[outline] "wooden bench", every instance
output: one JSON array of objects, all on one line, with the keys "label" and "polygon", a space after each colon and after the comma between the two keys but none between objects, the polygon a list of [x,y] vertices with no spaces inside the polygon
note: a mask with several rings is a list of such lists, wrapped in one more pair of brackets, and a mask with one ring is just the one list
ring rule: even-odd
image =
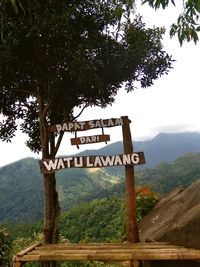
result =
[{"label": "wooden bench", "polygon": [[130,262],[127,266],[131,266],[135,267],[139,266],[139,261],[172,260],[200,260],[200,250],[186,248],[184,247],[172,245],[166,242],[144,243],[83,243],[85,244],[80,243],[76,244],[72,243],[44,244],[40,242],[20,252],[13,257],[13,267],[21,267],[24,263],[29,262],[59,261],[74,261],[72,260],[91,261],[114,262],[120,263],[125,262]]}]

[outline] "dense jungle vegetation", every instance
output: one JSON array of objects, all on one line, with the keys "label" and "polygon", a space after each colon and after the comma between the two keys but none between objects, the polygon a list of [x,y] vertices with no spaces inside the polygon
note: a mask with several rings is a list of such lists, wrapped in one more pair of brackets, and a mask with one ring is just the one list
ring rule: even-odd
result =
[{"label": "dense jungle vegetation", "polygon": [[[124,197],[114,196],[100,199],[96,199],[73,208],[62,214],[60,226],[60,242],[76,242],[74,243],[83,242],[122,242],[126,240],[125,223],[125,212]],[[28,246],[32,243],[43,239],[42,230],[43,224],[40,220],[39,222],[18,224],[11,223],[1,224],[0,239],[1,248],[0,253],[0,258],[2,261],[3,266],[11,266],[11,256]],[[147,187],[138,187],[136,191],[137,195],[137,217],[138,223],[144,215],[145,216],[154,205],[160,196],[153,192]],[[100,263],[95,263],[98,265],[90,265],[90,263],[72,262],[70,263],[63,263],[62,266],[99,266]],[[27,266],[38,266],[31,263]]]}]

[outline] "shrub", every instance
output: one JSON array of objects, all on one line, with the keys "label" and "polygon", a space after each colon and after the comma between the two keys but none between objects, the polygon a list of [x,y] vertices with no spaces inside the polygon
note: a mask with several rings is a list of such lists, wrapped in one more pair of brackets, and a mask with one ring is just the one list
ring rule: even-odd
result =
[{"label": "shrub", "polygon": [[12,241],[10,236],[5,228],[1,229],[0,230],[0,266],[9,266],[10,260],[10,255],[12,247]]}]

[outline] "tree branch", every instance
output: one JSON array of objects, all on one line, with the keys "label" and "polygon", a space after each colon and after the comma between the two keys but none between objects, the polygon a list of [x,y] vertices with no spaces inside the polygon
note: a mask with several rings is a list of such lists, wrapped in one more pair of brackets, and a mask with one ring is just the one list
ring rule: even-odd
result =
[{"label": "tree branch", "polygon": [[62,139],[64,135],[64,133],[62,130],[61,133],[60,133],[56,144],[53,152],[52,155],[53,159],[55,157],[57,153],[61,143]]},{"label": "tree branch", "polygon": [[76,119],[82,114],[85,109],[85,108],[89,106],[87,102],[83,107],[81,111],[79,112],[77,116],[74,117],[74,119]]}]

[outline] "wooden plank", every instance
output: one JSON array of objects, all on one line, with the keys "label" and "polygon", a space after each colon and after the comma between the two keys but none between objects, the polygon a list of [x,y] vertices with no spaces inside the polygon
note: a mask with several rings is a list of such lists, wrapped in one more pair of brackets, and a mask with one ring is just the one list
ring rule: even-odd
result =
[{"label": "wooden plank", "polygon": [[[139,243],[135,243],[129,244],[131,243],[123,244],[73,244],[69,243],[57,244],[44,244],[39,247],[34,248],[37,250],[46,250],[57,249],[55,250],[64,249],[88,249],[94,250],[97,249],[105,250],[104,249],[128,249],[133,249],[140,248],[138,249],[145,248],[154,248],[156,249],[166,247],[172,248],[172,246],[172,245],[169,244],[164,242],[162,243],[157,243],[153,244],[145,243],[143,244]],[[177,247],[179,248],[181,246],[174,246],[173,247]]]},{"label": "wooden plank", "polygon": [[83,131],[92,129],[112,127],[119,126],[121,126],[125,124],[130,123],[130,121],[127,116],[124,120],[122,116],[121,118],[100,119],[96,120],[86,121],[68,121],[61,124],[59,124],[53,125],[48,127],[48,131],[51,132],[56,132],[60,133],[62,131],[68,132]]},{"label": "wooden plank", "polygon": [[92,247],[90,248],[97,247],[99,248],[104,247],[108,248],[111,247],[125,247],[144,246],[148,245],[146,246],[152,245],[150,246],[157,245],[161,245],[166,244],[171,246],[172,245],[167,242],[151,243],[128,243],[130,242],[122,243],[73,243],[65,242],[67,243],[51,244],[42,244],[41,247],[67,247]]},{"label": "wooden plank", "polygon": [[22,251],[18,253],[17,252],[17,256],[22,256],[26,254],[32,250],[39,246],[44,242],[41,241],[39,242],[38,242],[34,244]]},{"label": "wooden plank", "polygon": [[106,253],[99,255],[91,254],[53,254],[53,253],[49,255],[25,255],[19,260],[22,261],[26,262],[29,261],[42,261],[61,260],[97,260],[102,261],[113,260],[120,261],[129,260],[133,260],[132,255],[130,254],[104,254]]},{"label": "wooden plank", "polygon": [[35,261],[77,260],[84,260],[115,261],[117,262],[126,261],[153,260],[200,260],[200,250],[193,249],[181,247],[174,245],[170,245],[167,243],[136,243],[132,244],[128,243],[118,244],[73,244],[69,243],[59,244],[44,244],[38,243],[24,250],[13,257],[13,263],[17,266],[15,263],[19,263],[20,267],[22,262]]},{"label": "wooden plank", "polygon": [[139,260],[199,260],[200,258],[200,254],[198,253],[181,253],[183,252],[177,253],[179,252],[173,253],[166,253],[152,252],[144,253],[137,251],[139,252],[125,253],[102,253],[98,254],[94,253],[84,253],[74,254],[68,253],[70,254],[62,253],[57,254],[53,253],[48,254],[30,255],[25,255],[19,260],[22,261],[33,261],[54,260],[93,260],[106,261],[110,260],[115,261]]},{"label": "wooden plank", "polygon": [[166,253],[166,254],[170,253],[175,254],[173,253],[192,254],[196,254],[200,255],[200,252],[194,251],[196,250],[180,249],[176,248],[176,249],[165,248],[161,249],[149,249],[151,248],[143,249],[142,250],[138,248],[136,249],[119,249],[99,250],[92,250],[88,249],[82,250],[84,249],[78,250],[74,250],[69,249],[65,250],[54,250],[56,249],[48,250],[44,250],[38,251],[34,250],[29,252],[28,255],[35,255],[39,254],[42,255],[58,254],[103,254],[118,254],[122,253],[125,254],[134,253],[145,254],[143,255],[150,253],[159,253],[161,254]]},{"label": "wooden plank", "polygon": [[39,252],[34,250],[29,252],[28,255],[37,255],[35,254],[44,255],[49,255],[53,253],[54,255],[65,254],[89,254],[93,255],[108,254],[123,254],[138,253],[146,255],[144,254],[148,253],[167,253],[165,254],[172,253],[192,253],[187,250],[189,249],[183,249],[181,250],[177,248],[178,249],[172,249],[168,248],[158,249],[157,250],[153,249],[144,249],[141,251],[142,250],[138,248],[136,249],[119,249],[99,250],[92,250],[88,249],[82,250],[78,249],[80,250],[47,250],[39,251]]},{"label": "wooden plank", "polygon": [[192,251],[200,251],[200,250],[196,250],[194,249],[176,246],[163,245],[157,246],[126,246],[128,247],[122,246],[124,247],[118,246],[100,246],[94,245],[96,246],[41,246],[37,247],[33,250],[29,252],[48,251],[61,251],[59,250],[68,251],[74,250],[77,251],[81,251],[79,250],[85,251],[89,250],[90,251],[119,251],[117,250],[125,251],[142,250],[142,251],[149,250],[153,250],[151,251],[157,250],[161,250],[159,251],[165,250],[169,250]]},{"label": "wooden plank", "polygon": [[69,168],[95,168],[104,167],[130,165],[128,166],[139,165],[146,163],[145,162],[144,152],[134,152],[134,153],[130,153],[119,155],[104,156],[102,155],[91,156],[69,157],[62,158],[48,159],[44,159],[39,161],[41,173],[51,173],[62,169]]},{"label": "wooden plank", "polygon": [[74,138],[69,139],[71,140],[71,145],[79,145],[95,143],[104,142],[110,141],[110,135],[108,135],[102,134],[104,135],[99,135],[85,136]]}]

